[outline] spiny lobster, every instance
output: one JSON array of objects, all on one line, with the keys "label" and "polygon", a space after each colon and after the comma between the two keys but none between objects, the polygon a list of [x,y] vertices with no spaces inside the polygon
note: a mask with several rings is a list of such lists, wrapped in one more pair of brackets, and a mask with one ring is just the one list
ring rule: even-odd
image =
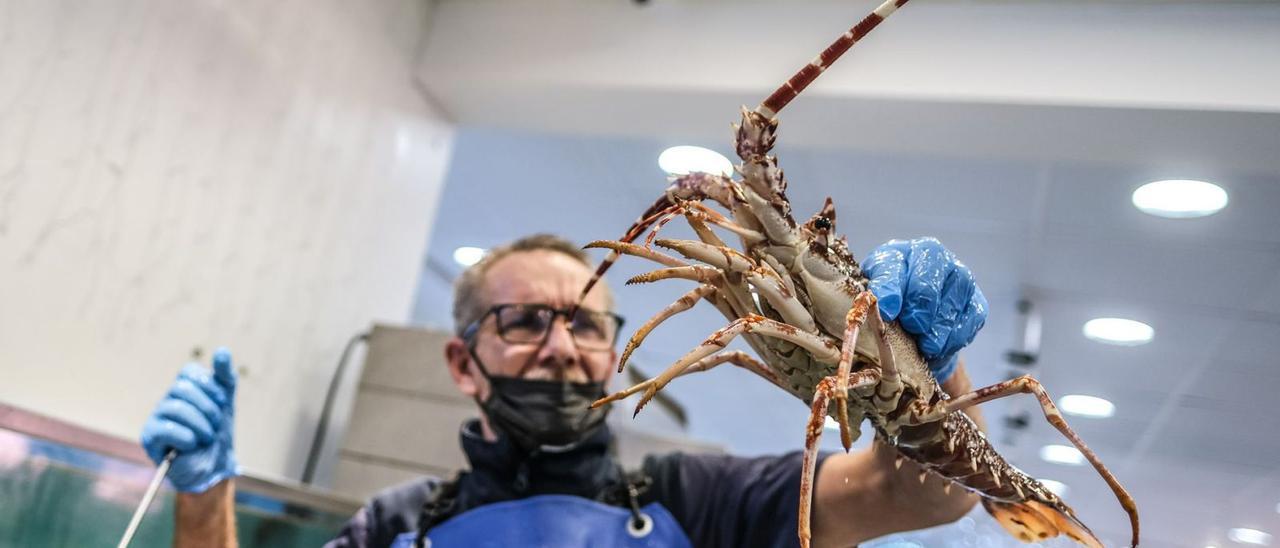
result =
[{"label": "spiny lobster", "polygon": [[[775,140],[776,114],[849,48],[908,0],[888,0],[837,40],[753,110],[742,107],[741,122],[735,126],[739,181],[723,175],[694,173],[676,178],[662,197],[637,220],[620,240],[596,241],[586,246],[612,250],[581,294],[585,294],[622,254],[643,257],[667,267],[630,279],[627,284],[686,278],[700,284],[645,322],[629,340],[621,356],[619,370],[656,325],[706,299],[731,321],[658,376],[595,402],[599,406],[644,391],[636,412],[675,377],[729,363],[748,369],[810,405],[799,504],[799,541],[805,547],[810,541],[810,519],[818,441],[828,412],[839,423],[843,447],[850,448],[862,420],[870,420],[879,439],[922,467],[921,482],[930,472],[979,494],[987,511],[1011,534],[1027,543],[1064,535],[1087,547],[1102,544],[1066,503],[1039,482],[1006,462],[962,409],[1019,392],[1035,395],[1048,421],[1079,449],[1111,488],[1130,518],[1133,546],[1139,543],[1137,504],[1101,462],[1066,423],[1042,385],[1027,375],[951,398],[930,373],[913,340],[896,322],[883,323],[865,277],[842,236],[835,236],[835,211],[831,200],[805,224],[795,222],[785,191],[787,184],[771,150]],[[699,240],[655,239],[658,230],[677,215],[686,218]],[[742,337],[764,361],[724,348],[734,337]],[[739,237],[745,252],[729,247],[709,226],[715,225]],[[701,203],[710,199],[730,212],[731,219]],[[655,245],[678,253],[690,262],[651,249]],[[652,226],[644,245],[633,243]]]}]

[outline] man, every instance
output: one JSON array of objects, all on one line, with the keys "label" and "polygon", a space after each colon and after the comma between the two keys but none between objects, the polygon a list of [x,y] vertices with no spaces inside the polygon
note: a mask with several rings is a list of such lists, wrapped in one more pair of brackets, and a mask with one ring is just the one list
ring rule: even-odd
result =
[{"label": "man", "polygon": [[[454,316],[457,334],[447,345],[445,358],[458,391],[476,400],[482,416],[463,425],[460,437],[471,468],[449,482],[430,477],[382,492],[357,513],[330,546],[491,545],[594,546],[789,546],[797,544],[796,521],[801,461],[799,452],[762,458],[676,454],[649,456],[639,471],[623,472],[610,454],[611,435],[603,420],[605,409],[590,410],[589,403],[602,396],[615,369],[619,317],[613,314],[610,292],[602,283],[588,295],[577,318],[566,317],[593,268],[579,248],[553,236],[537,235],[495,249],[461,276],[455,288]],[[169,448],[178,452],[168,477],[178,489],[176,545],[224,546],[234,544],[232,423],[235,380],[229,353],[222,349],[214,354],[212,374],[195,364],[185,368],[144,429],[142,443],[157,462]],[[885,243],[864,262],[885,319],[898,319],[918,340],[943,388],[953,395],[970,391],[969,380],[955,353],[970,342],[986,318],[986,302],[967,268],[933,238]],[[947,495],[940,481],[920,482],[912,466],[895,467],[892,450],[876,445],[864,451],[823,455],[818,464],[812,526],[814,546],[851,545],[890,533],[932,526],[955,520],[971,509],[976,500],[959,488]]]}]

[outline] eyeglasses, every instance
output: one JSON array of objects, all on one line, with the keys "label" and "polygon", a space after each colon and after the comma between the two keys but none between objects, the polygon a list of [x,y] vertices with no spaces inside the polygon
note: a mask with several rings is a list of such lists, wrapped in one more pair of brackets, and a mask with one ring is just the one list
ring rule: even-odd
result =
[{"label": "eyeglasses", "polygon": [[544,304],[500,304],[492,307],[463,331],[462,338],[471,341],[487,317],[492,314],[496,319],[497,331],[501,339],[508,344],[537,344],[545,340],[557,316],[564,316],[568,321],[568,326],[573,339],[578,348],[586,350],[607,350],[613,347],[624,320],[622,316],[609,312],[596,311],[579,307],[571,319],[568,310],[555,308]]}]

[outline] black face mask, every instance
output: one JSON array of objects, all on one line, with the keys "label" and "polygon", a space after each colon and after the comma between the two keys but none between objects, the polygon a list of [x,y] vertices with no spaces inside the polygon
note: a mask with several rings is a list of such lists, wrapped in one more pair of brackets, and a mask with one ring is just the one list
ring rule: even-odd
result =
[{"label": "black face mask", "polygon": [[604,382],[581,383],[549,380],[534,380],[511,377],[496,377],[489,374],[472,348],[468,349],[480,372],[490,384],[490,393],[487,399],[479,403],[491,426],[505,435],[518,446],[527,452],[546,448],[567,449],[587,439],[601,427],[611,406],[607,405],[592,410],[591,403],[605,396]]}]

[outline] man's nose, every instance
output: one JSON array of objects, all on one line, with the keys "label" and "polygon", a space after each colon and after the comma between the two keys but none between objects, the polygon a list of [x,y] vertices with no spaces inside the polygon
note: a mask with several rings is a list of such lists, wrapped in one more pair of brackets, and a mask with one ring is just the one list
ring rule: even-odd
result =
[{"label": "man's nose", "polygon": [[568,322],[561,317],[557,317],[549,328],[544,345],[540,348],[537,358],[540,364],[544,366],[558,368],[557,377],[566,373],[568,369],[579,366],[581,361],[578,348],[573,338]]}]

